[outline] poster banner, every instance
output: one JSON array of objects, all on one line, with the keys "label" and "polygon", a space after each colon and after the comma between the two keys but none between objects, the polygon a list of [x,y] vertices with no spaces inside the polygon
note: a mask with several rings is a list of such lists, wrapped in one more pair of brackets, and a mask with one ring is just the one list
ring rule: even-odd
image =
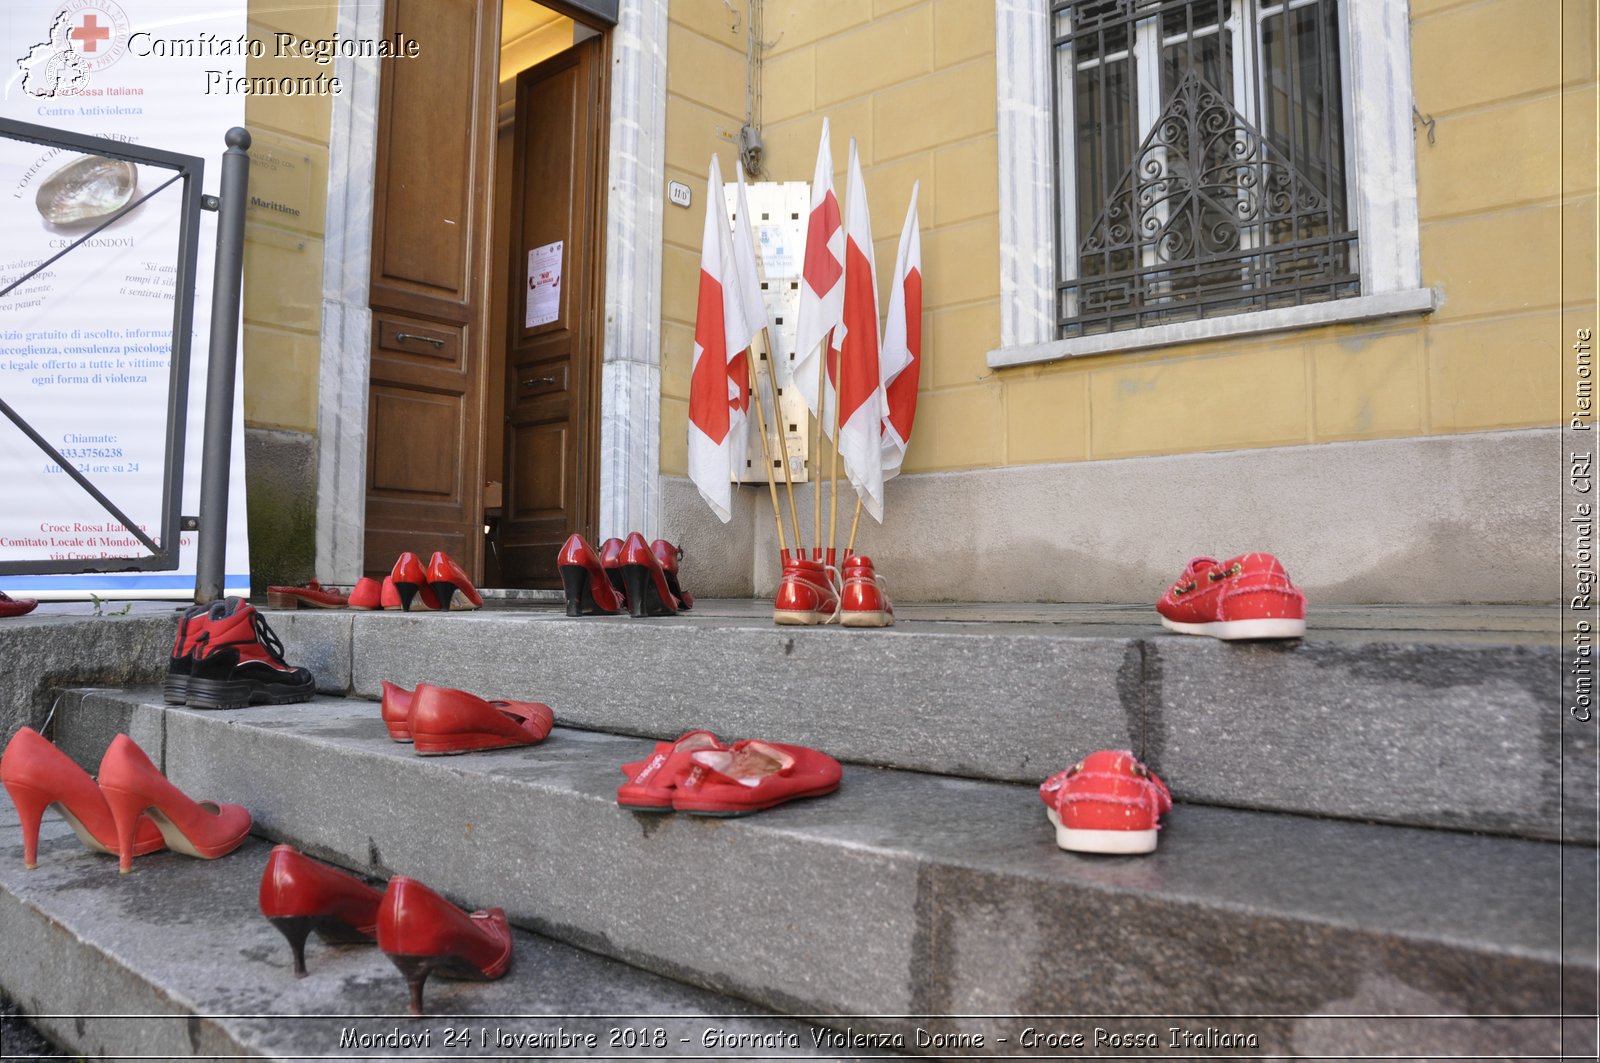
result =
[{"label": "poster banner", "polygon": [[[0,291],[63,250],[128,202],[144,201],[0,299],[0,396],[152,539],[160,533],[182,187],[172,171],[0,137]],[[228,79],[245,73],[246,0],[7,0],[0,14],[0,117],[204,159],[204,192],[216,195],[226,130],[244,124],[244,100]],[[6,418],[0,421],[0,561],[65,561],[108,571],[150,552]],[[196,535],[184,532],[176,571],[0,576],[0,591],[35,598],[188,598],[195,588]],[[194,303],[181,513],[198,513],[217,214],[201,215]],[[236,376],[225,583],[229,595],[250,591],[244,477],[241,370]]]}]

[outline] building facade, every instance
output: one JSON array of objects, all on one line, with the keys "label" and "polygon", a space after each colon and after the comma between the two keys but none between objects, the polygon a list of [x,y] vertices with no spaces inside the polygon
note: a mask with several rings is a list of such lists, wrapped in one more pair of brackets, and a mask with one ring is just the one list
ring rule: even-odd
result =
[{"label": "building facade", "polygon": [[[858,141],[884,287],[912,182],[920,182],[925,305],[918,416],[902,476],[888,484],[885,523],[862,530],[862,545],[904,599],[1152,601],[1191,555],[1272,550],[1317,602],[1553,601],[1559,596],[1564,387],[1572,335],[1595,322],[1595,5],[1575,0],[1319,0],[1303,3],[980,0],[637,0],[540,6],[527,0],[354,0],[297,8],[251,0],[252,33],[418,41],[418,60],[335,60],[339,95],[250,98],[246,119],[256,139],[245,283],[244,392],[253,562],[258,583],[386,570],[398,549],[452,549],[488,584],[540,586],[565,533],[664,535],[684,545],[686,587],[706,596],[770,593],[778,568],[765,486],[737,489],[733,521],[719,525],[686,479],[686,427],[706,164],[716,151],[730,175],[742,126],[761,131],[760,181],[809,181],[823,117],[830,120],[840,190],[847,139]],[[516,301],[526,255],[561,241],[569,277],[558,321],[529,327]],[[260,59],[250,76],[300,76],[324,69],[311,59]],[[673,180],[693,190],[687,209],[667,200]]]}]

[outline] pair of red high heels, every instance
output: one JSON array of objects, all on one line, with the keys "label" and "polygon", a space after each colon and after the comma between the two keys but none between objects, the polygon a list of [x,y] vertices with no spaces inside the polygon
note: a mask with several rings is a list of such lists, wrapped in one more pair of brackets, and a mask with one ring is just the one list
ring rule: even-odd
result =
[{"label": "pair of red high heels", "polygon": [[407,551],[399,556],[390,574],[381,583],[369,577],[363,577],[351,591],[347,601],[351,608],[369,610],[382,609],[410,611],[414,605],[421,610],[470,610],[482,607],[482,597],[460,565],[442,550],[433,554],[427,566],[423,566],[417,554]]},{"label": "pair of red high heels", "polygon": [[512,939],[505,913],[500,907],[468,914],[416,880],[396,874],[381,891],[350,874],[307,857],[287,844],[272,849],[259,887],[259,910],[283,935],[292,947],[296,977],[306,976],[305,943],[311,932],[333,943],[376,943],[408,982],[411,1015],[422,1015],[423,989],[429,975],[478,980],[497,980],[511,967]]},{"label": "pair of red high heels", "polygon": [[54,804],[85,845],[93,851],[117,854],[121,872],[130,872],[133,858],[166,847],[201,859],[215,859],[235,850],[245,839],[251,827],[251,814],[240,805],[193,801],[169,781],[125,733],[115,736],[100,762],[98,784],[69,757],[31,728],[24,727],[12,738],[0,760],[0,778],[16,809],[23,832],[25,868],[36,868],[39,832],[44,808]]},{"label": "pair of red high heels", "polygon": [[577,532],[571,536],[558,554],[557,566],[562,575],[568,616],[618,614],[626,607],[632,617],[673,615],[693,607],[693,597],[682,590],[678,576],[682,550],[662,538],[648,544],[640,532],[632,532],[625,540],[614,538],[604,541],[598,554]]},{"label": "pair of red high heels", "polygon": [[412,692],[386,680],[382,682],[381,716],[392,741],[413,744],[417,755],[444,755],[534,745],[547,737],[555,720],[548,704],[502,700],[489,701],[466,692],[423,683]]}]

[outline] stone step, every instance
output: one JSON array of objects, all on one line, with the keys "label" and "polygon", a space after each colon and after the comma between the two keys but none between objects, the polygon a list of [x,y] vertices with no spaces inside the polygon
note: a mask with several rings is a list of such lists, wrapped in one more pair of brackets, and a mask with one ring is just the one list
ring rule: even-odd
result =
[{"label": "stone step", "polygon": [[[257,888],[271,842],[255,839],[224,859],[203,862],[169,852],[139,858],[131,875],[119,875],[115,858],[86,851],[62,820],[47,814],[38,870],[24,872],[17,853],[21,835],[13,816],[0,825],[0,983],[40,1029],[74,1052],[91,1058],[243,1058],[294,1059],[601,1055],[617,1058],[700,1051],[707,1029],[724,1041],[751,1037],[796,1046],[792,1055],[836,1055],[817,1046],[810,1024],[768,1015],[747,1002],[679,983],[524,931],[515,931],[512,968],[501,980],[485,983],[430,978],[425,989],[425,1018],[410,1018],[406,982],[376,946],[330,946],[313,937],[307,947],[307,977],[295,979],[289,946],[257,910]],[[484,890],[455,898],[465,905],[495,905],[500,892],[485,882]]]},{"label": "stone step", "polygon": [[[562,727],[537,748],[428,759],[387,738],[373,701],[321,698],[307,704],[210,713],[163,707],[156,692],[85,692],[65,697],[54,722],[61,748],[92,765],[116,730],[127,730],[187,793],[246,804],[262,830],[377,876],[402,871],[460,898],[494,897],[520,926],[663,975],[798,1016],[932,1016],[936,1015],[1453,1016],[1395,1026],[1379,1019],[1249,1020],[1263,1051],[1336,1056],[1403,1041],[1441,1052],[1451,1043],[1522,1054],[1555,1050],[1562,1023],[1511,1017],[1594,1010],[1596,852],[1588,847],[1182,804],[1175,809],[1152,857],[1102,858],[1060,852],[1032,786],[849,765],[839,793],[736,820],[630,814],[614,804],[620,764],[646,756],[649,741]],[[874,1020],[909,1036],[910,1019]]]},{"label": "stone step", "polygon": [[455,614],[315,612],[271,613],[292,661],[313,668],[324,691],[377,697],[383,679],[410,686],[424,680],[484,694],[546,701],[569,726],[660,739],[701,726],[727,736],[760,735],[826,749],[843,761],[1004,782],[1036,782],[1095,748],[1132,748],[1187,802],[1591,843],[1596,842],[1595,732],[1565,715],[1558,610],[1527,607],[1346,608],[1322,610],[1305,639],[1286,643],[1234,644],[1164,633],[1148,609],[1119,606],[909,605],[900,624],[889,630],[775,627],[765,602],[700,602],[693,612],[668,619],[566,618],[559,607],[530,605]]}]

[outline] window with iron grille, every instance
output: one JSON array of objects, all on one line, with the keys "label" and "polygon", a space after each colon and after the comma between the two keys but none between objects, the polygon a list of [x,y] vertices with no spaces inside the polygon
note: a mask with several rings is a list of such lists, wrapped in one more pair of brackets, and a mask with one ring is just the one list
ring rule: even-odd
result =
[{"label": "window with iron grille", "polygon": [[1065,338],[1327,301],[1362,294],[1346,129],[1344,21],[1337,0],[1057,0],[1051,4],[1057,205],[1057,336]]}]

